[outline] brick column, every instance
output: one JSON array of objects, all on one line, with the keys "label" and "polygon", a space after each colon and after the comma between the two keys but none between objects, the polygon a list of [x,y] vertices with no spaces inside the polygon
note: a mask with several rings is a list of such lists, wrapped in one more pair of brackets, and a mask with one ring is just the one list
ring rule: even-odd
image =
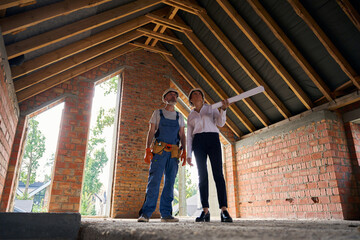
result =
[{"label": "brick column", "polygon": [[235,148],[234,144],[228,144],[223,148],[224,154],[225,171],[226,181],[227,196],[229,212],[231,216],[235,217],[239,217],[238,202],[238,189],[237,174],[236,159],[235,152]]},{"label": "brick column", "polygon": [[15,189],[18,183],[18,178],[20,171],[20,167],[22,156],[22,152],[23,146],[25,139],[25,131],[24,127],[27,125],[25,116],[20,116],[17,126],[14,141],[12,147],[10,158],[8,166],[7,171],[4,187],[1,198],[0,211],[3,212],[7,211],[11,211],[15,194]]},{"label": "brick column", "polygon": [[59,139],[55,161],[55,166],[52,179],[51,194],[49,208],[49,212],[78,212],[80,208],[80,202],[82,182],[86,156],[86,152],[91,113],[92,100],[94,89],[94,83],[84,81],[78,83],[78,96],[74,97],[66,97],[63,115],[60,128]]}]

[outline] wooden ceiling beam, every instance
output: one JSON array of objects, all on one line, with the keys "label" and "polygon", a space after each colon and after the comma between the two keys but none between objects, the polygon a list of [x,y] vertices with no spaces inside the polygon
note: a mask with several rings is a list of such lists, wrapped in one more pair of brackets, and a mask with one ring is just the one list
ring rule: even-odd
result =
[{"label": "wooden ceiling beam", "polygon": [[358,30],[359,32],[360,30],[360,15],[348,0],[336,0],[338,4],[342,9],[343,10],[350,20]]},{"label": "wooden ceiling beam", "polygon": [[202,8],[196,4],[191,3],[187,1],[179,0],[164,0],[163,2],[168,5],[175,7],[187,12],[195,15],[200,12],[206,12],[205,9]]},{"label": "wooden ceiling beam", "polygon": [[[153,22],[156,24],[154,28],[153,29],[154,32],[157,32],[161,26],[161,28],[159,32],[163,34],[167,27],[162,24],[158,23],[155,21]],[[167,15],[166,18],[171,19],[173,19],[177,12],[178,12],[179,8],[171,7],[171,9]],[[146,41],[145,42],[146,45],[149,45],[152,40],[151,46],[155,46],[158,40],[157,39],[153,39],[153,42],[151,37],[148,37]],[[155,15],[156,17],[158,16],[156,15]],[[148,15],[147,17],[149,17]]]},{"label": "wooden ceiling beam", "polygon": [[176,29],[179,29],[176,31],[181,31],[185,30],[192,31],[192,29],[188,26],[182,23],[180,23],[177,21],[172,20],[168,19],[158,16],[155,14],[148,14],[144,15],[152,19],[155,23],[162,24],[166,26],[170,26]]},{"label": "wooden ceiling beam", "polygon": [[300,16],[318,38],[328,52],[337,63],[343,71],[350,79],[355,86],[360,90],[360,77],[343,56],[340,52],[335,46],[316,22],[305,8],[300,2],[299,0],[288,0],[289,4],[291,5],[298,16]]},{"label": "wooden ceiling beam", "polygon": [[[228,99],[229,97],[221,88],[211,76],[201,65],[186,48],[185,46],[181,45],[175,44],[176,49],[182,54],[193,67],[198,74],[203,78],[220,98],[224,99]],[[230,108],[236,116],[244,125],[250,132],[256,131],[254,126],[241,111],[235,104],[229,106],[229,110]]]},{"label": "wooden ceiling beam", "polygon": [[146,50],[148,50],[152,52],[159,53],[166,55],[172,56],[173,55],[169,52],[165,50],[161,49],[157,47],[153,47],[139,42],[135,42],[133,43],[129,43],[130,45],[142,48]]},{"label": "wooden ceiling beam", "polygon": [[73,36],[90,30],[108,23],[125,17],[156,5],[162,2],[162,0],[138,0],[127,4],[78,21],[53,30],[35,36],[9,45],[6,47],[8,59],[11,59],[16,57],[30,52],[55,43]]},{"label": "wooden ceiling beam", "polygon": [[[15,66],[11,67],[12,77],[15,79],[51,64],[64,59],[80,52],[116,37],[122,34],[124,34],[139,27],[143,26],[151,22],[151,20],[145,16],[141,16],[124,23],[120,24],[116,26],[103,31],[91,36],[70,44],[25,62],[19,66]],[[161,16],[166,14],[169,8],[167,7],[160,9],[153,12]]]},{"label": "wooden ceiling beam", "polygon": [[[221,64],[215,57],[207,48],[197,37],[193,32],[184,31],[184,33],[192,43],[216,71],[231,88],[237,95],[243,93],[244,91],[225,69]],[[268,126],[270,123],[269,119],[265,115],[256,105],[250,98],[246,98],[242,100],[245,104],[254,114],[264,126]]]},{"label": "wooden ceiling beam", "polygon": [[306,94],[296,82],[279,61],[268,48],[251,28],[245,21],[236,11],[227,0],[216,0],[217,2],[233,21],[236,25],[245,35],[255,47],[265,58],[291,89],[297,97],[307,109],[311,109],[313,107],[313,103]]},{"label": "wooden ceiling beam", "polygon": [[23,6],[31,4],[37,2],[34,0],[1,0],[0,3],[0,10],[2,10],[13,7],[20,6],[20,7]]},{"label": "wooden ceiling beam", "polygon": [[122,45],[123,45],[140,37],[144,34],[133,29],[133,31],[127,33],[100,44],[96,46],[85,51],[83,51],[66,59],[63,61],[55,63],[47,67],[41,69],[32,74],[20,78],[14,82],[15,91],[18,92],[22,90],[45,80],[62,72],[81,64],[105,53],[113,50]]},{"label": "wooden ceiling beam", "polygon": [[231,42],[225,35],[216,25],[212,20],[207,14],[198,14],[198,16],[202,21],[214,35],[223,46],[230,54],[233,58],[245,72],[254,82],[258,86],[263,86],[265,90],[264,94],[280,113],[285,119],[291,116],[289,111],[265,82],[247,61],[235,47]]},{"label": "wooden ceiling beam", "polygon": [[[165,55],[162,56],[179,72],[179,73],[187,82],[192,88],[201,88],[200,86],[191,76],[177,61],[174,57]],[[239,128],[238,128],[234,122],[228,118],[227,117],[226,124],[233,133],[239,138],[243,135],[243,134]],[[215,101],[208,95],[206,91],[204,91],[205,97],[205,102],[210,105],[215,103]]]},{"label": "wooden ceiling beam", "polygon": [[275,36],[286,48],[290,54],[301,67],[308,76],[321,92],[325,97],[328,101],[332,101],[333,99],[331,95],[331,90],[321,78],[313,68],[310,63],[306,60],[300,52],[275,21],[261,4],[258,0],[247,0],[248,2],[260,18],[264,21]]},{"label": "wooden ceiling beam", "polygon": [[0,24],[3,36],[12,33],[17,32],[40,23],[56,17],[68,14],[81,9],[93,7],[109,1],[111,0],[86,0],[82,1],[63,1],[52,4],[32,10],[0,19]]},{"label": "wooden ceiling beam", "polygon": [[166,34],[159,33],[143,28],[138,28],[137,31],[142,32],[144,35],[149,36],[153,38],[157,39],[161,41],[166,42],[170,44],[184,44],[180,40],[174,37],[166,35]]},{"label": "wooden ceiling beam", "polygon": [[27,99],[31,97],[41,93],[49,89],[67,81],[81,74],[86,72],[107,62],[111,60],[127,53],[135,49],[136,48],[128,44],[116,49],[112,51],[105,53],[102,55],[91,60],[59,74],[37,84],[23,90],[17,93],[18,102],[22,102]]}]

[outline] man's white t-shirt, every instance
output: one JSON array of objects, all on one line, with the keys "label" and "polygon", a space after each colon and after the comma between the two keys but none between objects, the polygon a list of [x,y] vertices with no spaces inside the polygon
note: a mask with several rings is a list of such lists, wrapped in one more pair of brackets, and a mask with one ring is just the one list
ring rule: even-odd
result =
[{"label": "man's white t-shirt", "polygon": [[[158,109],[154,111],[150,120],[150,123],[155,124],[155,133],[157,130],[159,125],[160,119],[160,113],[159,109]],[[165,118],[172,120],[176,120],[176,111],[168,111],[163,108],[162,107],[162,111]],[[183,116],[180,112],[179,115],[179,124],[180,128],[185,126],[185,124]]]}]

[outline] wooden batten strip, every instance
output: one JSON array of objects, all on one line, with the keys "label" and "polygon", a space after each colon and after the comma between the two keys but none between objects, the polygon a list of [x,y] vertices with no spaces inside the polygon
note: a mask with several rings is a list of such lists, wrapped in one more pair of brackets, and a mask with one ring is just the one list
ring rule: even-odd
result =
[{"label": "wooden batten strip", "polygon": [[42,34],[8,45],[6,48],[8,56],[8,60],[16,57],[36,50],[41,48],[71,37],[76,35],[90,30],[108,23],[122,18],[141,11],[156,5],[162,2],[161,0],[139,0],[127,4],[78,21]]},{"label": "wooden batten strip", "polygon": [[86,72],[107,62],[113,59],[132,51],[135,47],[131,46],[128,44],[109,52],[102,55],[96,58],[68,70],[60,74],[50,78],[42,82],[25,89],[17,93],[18,102],[22,102],[31,97],[39,94],[49,89],[67,81],[81,74]]}]

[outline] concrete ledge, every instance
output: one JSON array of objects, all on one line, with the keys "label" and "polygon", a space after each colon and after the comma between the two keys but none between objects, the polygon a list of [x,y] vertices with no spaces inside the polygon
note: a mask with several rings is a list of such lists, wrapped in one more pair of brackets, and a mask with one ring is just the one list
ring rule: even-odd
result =
[{"label": "concrete ledge", "polygon": [[0,239],[59,239],[63,240],[77,239],[81,220],[81,215],[78,213],[0,213]]}]

